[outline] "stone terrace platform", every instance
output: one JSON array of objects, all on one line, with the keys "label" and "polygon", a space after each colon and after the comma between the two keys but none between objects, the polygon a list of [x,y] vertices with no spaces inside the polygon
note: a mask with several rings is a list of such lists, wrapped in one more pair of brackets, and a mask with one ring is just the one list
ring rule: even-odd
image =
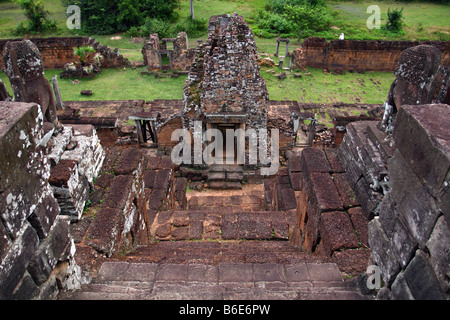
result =
[{"label": "stone terrace platform", "polygon": [[[122,100],[100,101],[65,101],[64,104],[66,111],[59,110],[58,117],[63,123],[69,119],[83,119],[87,121],[94,121],[102,124],[102,118],[118,118],[118,126],[125,126],[128,120],[128,117],[140,112],[146,112],[152,117],[156,118],[159,114],[161,120],[167,119],[178,113],[180,113],[183,107],[183,100],[165,100],[157,99],[152,101],[138,100]],[[270,119],[280,118],[288,122],[292,113],[299,114],[303,119],[313,118],[316,114],[316,119],[321,123],[327,123],[331,126],[334,117],[370,116],[376,116],[379,112],[380,105],[376,104],[339,104],[335,105],[317,104],[306,104],[295,101],[280,101],[270,100],[267,108]]]}]

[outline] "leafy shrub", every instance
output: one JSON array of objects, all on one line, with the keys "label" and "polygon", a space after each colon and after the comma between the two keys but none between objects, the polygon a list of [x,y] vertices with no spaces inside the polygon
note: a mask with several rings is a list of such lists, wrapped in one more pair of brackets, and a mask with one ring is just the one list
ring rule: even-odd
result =
[{"label": "leafy shrub", "polygon": [[403,7],[401,10],[395,9],[391,12],[389,8],[388,11],[388,20],[384,26],[383,25],[383,30],[388,31],[392,33],[398,33],[402,31],[403,21],[402,22],[403,16]]},{"label": "leafy shrub", "polygon": [[195,37],[199,36],[203,34],[207,31],[207,21],[204,19],[194,19],[193,21],[189,15],[184,21],[180,22],[175,25],[172,25],[167,21],[156,18],[147,18],[142,26],[138,27],[131,27],[126,33],[127,35],[132,37],[141,36],[146,37],[154,33],[158,33],[159,38],[167,38],[176,37],[179,32],[184,31],[188,34],[189,37]]},{"label": "leafy shrub", "polygon": [[296,37],[300,31],[303,31],[302,36],[315,35],[315,33],[327,30],[331,26],[333,19],[333,14],[328,8],[324,0],[267,0],[265,4],[265,11],[260,10],[257,19],[257,25],[259,29],[264,30],[273,34],[279,34],[288,37]]},{"label": "leafy shrub", "polygon": [[81,26],[83,32],[93,34],[111,34],[117,32],[123,32],[128,30],[133,27],[138,27],[146,24],[147,19],[156,19],[159,21],[175,21],[178,16],[175,10],[178,4],[177,0],[61,0],[64,6],[72,4],[79,5],[81,12],[82,22]]},{"label": "leafy shrub", "polygon": [[291,33],[293,26],[291,22],[287,20],[284,16],[277,13],[272,13],[265,11],[259,11],[258,23],[258,27],[272,33]]},{"label": "leafy shrub", "polygon": [[18,4],[24,12],[24,13],[27,18],[27,22],[22,22],[15,28],[14,34],[18,35],[22,35],[28,33],[37,33],[49,31],[54,31],[57,29],[55,20],[49,20],[49,13],[44,7],[42,1],[28,0],[14,0],[14,2]]}]

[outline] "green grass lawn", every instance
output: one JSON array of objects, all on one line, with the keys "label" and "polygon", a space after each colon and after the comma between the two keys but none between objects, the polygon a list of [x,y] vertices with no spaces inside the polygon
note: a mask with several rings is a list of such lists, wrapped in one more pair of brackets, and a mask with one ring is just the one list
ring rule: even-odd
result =
[{"label": "green grass lawn", "polygon": [[[305,75],[301,78],[294,78],[293,73],[289,72],[285,80],[279,80],[267,70],[282,71],[275,67],[269,68],[262,68],[261,73],[266,82],[271,100],[294,100],[307,103],[320,103],[329,104],[341,102],[346,103],[384,103],[390,86],[394,78],[393,74],[384,72],[348,73],[341,75],[326,74],[320,69],[309,68],[310,75]],[[162,99],[182,99],[183,87],[187,76],[181,76],[177,78],[168,78],[156,79],[152,76],[139,74],[142,69],[125,68],[127,69],[107,69],[102,71],[100,75],[92,79],[80,79],[80,84],[73,84],[71,79],[58,79],[61,93],[63,100],[126,100],[141,99],[145,100]],[[45,77],[50,80],[52,76],[61,72],[60,70],[45,70]],[[12,96],[9,80],[4,73],[0,73],[0,77],[7,87]],[[79,92],[83,90],[93,90],[94,96],[82,96]]]},{"label": "green grass lawn", "polygon": [[[336,75],[329,73],[324,73],[322,69],[308,68],[310,75],[306,72],[302,72],[303,74],[302,78],[294,78],[292,71],[287,73],[287,78],[283,80],[279,80],[272,73],[268,73],[269,68],[262,68],[261,73],[265,80],[269,93],[270,100],[294,100],[303,103],[320,103],[324,104],[345,103],[357,103],[380,104],[384,102],[392,82],[395,78],[392,72],[367,72],[363,74],[346,72],[344,75]],[[271,68],[271,70],[282,71],[277,68]]]},{"label": "green grass lawn", "polygon": [[[81,101],[90,100],[128,100],[141,99],[145,100],[162,99],[182,99],[183,86],[187,76],[181,76],[176,79],[169,78],[157,79],[149,75],[140,75],[141,69],[126,68],[126,70],[120,69],[104,69],[99,76],[91,79],[80,79],[80,84],[73,84],[73,79],[62,79],[58,77],[58,81],[62,97],[64,101],[77,100]],[[45,70],[45,77],[50,81],[53,75],[61,73],[61,70]],[[2,71],[0,77],[7,86],[10,93],[12,95],[9,80]],[[83,90],[92,90],[95,94],[91,96],[82,96],[79,92]]]},{"label": "green grass lawn", "polygon": [[347,39],[359,38],[372,39],[387,39],[381,30],[374,29],[370,31],[366,26],[366,22],[370,14],[366,13],[368,6],[375,4],[379,6],[381,11],[381,26],[386,23],[388,9],[403,9],[404,22],[405,24],[404,28],[405,34],[398,36],[396,40],[441,40],[446,41],[450,40],[450,5],[440,4],[425,2],[405,2],[389,0],[379,1],[375,3],[370,0],[360,0],[356,1],[330,1],[329,6],[339,12],[334,25],[342,29],[335,32],[344,32]]}]

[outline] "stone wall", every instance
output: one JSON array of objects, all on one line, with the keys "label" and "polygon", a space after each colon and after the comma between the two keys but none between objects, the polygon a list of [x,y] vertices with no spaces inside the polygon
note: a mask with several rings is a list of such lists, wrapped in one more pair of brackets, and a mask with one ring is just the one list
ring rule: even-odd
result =
[{"label": "stone wall", "polygon": [[[142,50],[144,65],[148,66],[148,69],[163,69],[162,61],[159,55],[164,54],[169,55],[170,63],[172,69],[186,71],[190,69],[194,58],[195,49],[188,49],[188,40],[186,32],[180,32],[176,39],[169,39],[173,44],[173,50],[167,50],[167,46],[166,42],[161,43],[158,34],[151,34],[145,43]],[[166,38],[161,40],[166,41]]]},{"label": "stone wall", "polygon": [[339,150],[339,155],[346,168],[348,180],[353,188],[366,216],[370,219],[368,240],[373,256],[373,263],[379,266],[384,285],[377,295],[381,299],[448,299],[450,286],[448,280],[450,261],[448,246],[450,236],[449,219],[450,215],[449,208],[450,137],[448,130],[450,115],[450,106],[437,105],[401,106],[395,122],[393,135],[388,135],[378,130],[375,122],[357,122],[350,124]]},{"label": "stone wall", "polygon": [[[106,46],[102,45],[95,40],[89,37],[51,37],[49,38],[30,38],[31,41],[36,44],[42,56],[43,64],[45,69],[62,69],[66,63],[72,62],[74,60],[73,49],[74,47],[83,46],[93,46],[95,50],[103,55],[104,59],[102,63],[102,68],[117,68],[129,64],[128,59],[124,58],[118,51],[117,49],[112,50]],[[4,39],[0,41],[0,52],[3,52],[3,48],[8,41],[19,41],[23,39]],[[0,70],[4,67],[2,56],[0,54]]]},{"label": "stone wall", "polygon": [[302,247],[306,251],[316,255],[325,256],[329,258],[338,265],[340,270],[348,275],[356,276],[365,271],[369,260],[370,252],[368,248],[367,229],[367,220],[359,203],[346,177],[344,168],[338,158],[337,149],[304,148],[300,156],[290,156],[288,163],[289,179],[295,191],[297,199],[297,220],[293,235],[290,240],[293,245]]},{"label": "stone wall", "polygon": [[104,198],[86,234],[86,244],[102,254],[108,257],[113,254],[130,250],[138,245],[148,244],[147,219],[144,186],[144,160],[141,150],[134,148],[127,148],[121,153],[112,169],[112,173]]},{"label": "stone wall", "polygon": [[365,40],[336,40],[326,41],[325,38],[308,38],[302,43],[303,52],[307,65],[313,67],[332,70],[374,71],[393,71],[397,66],[400,55],[405,49],[422,44],[427,44],[432,45],[439,49],[442,53],[442,58],[441,65],[446,66],[450,66],[450,42],[436,41],[397,41]]},{"label": "stone wall", "polygon": [[[50,162],[47,157],[46,137],[43,131],[43,115],[39,106],[33,103],[0,102],[0,210],[1,214],[0,229],[0,299],[43,299],[54,298],[60,287],[76,285],[77,271],[76,265],[73,261],[74,247],[69,235],[69,220],[59,215],[60,208],[48,181],[50,176]],[[72,273],[74,277],[68,277],[68,273]]]}]

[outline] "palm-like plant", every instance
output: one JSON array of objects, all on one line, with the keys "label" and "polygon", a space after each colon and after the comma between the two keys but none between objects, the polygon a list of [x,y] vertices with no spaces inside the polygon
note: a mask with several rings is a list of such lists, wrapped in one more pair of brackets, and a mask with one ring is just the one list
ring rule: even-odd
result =
[{"label": "palm-like plant", "polygon": [[78,57],[78,61],[76,62],[82,66],[88,66],[94,64],[95,50],[92,46],[82,46],[80,47],[75,47],[73,51],[74,55],[74,56]]}]

